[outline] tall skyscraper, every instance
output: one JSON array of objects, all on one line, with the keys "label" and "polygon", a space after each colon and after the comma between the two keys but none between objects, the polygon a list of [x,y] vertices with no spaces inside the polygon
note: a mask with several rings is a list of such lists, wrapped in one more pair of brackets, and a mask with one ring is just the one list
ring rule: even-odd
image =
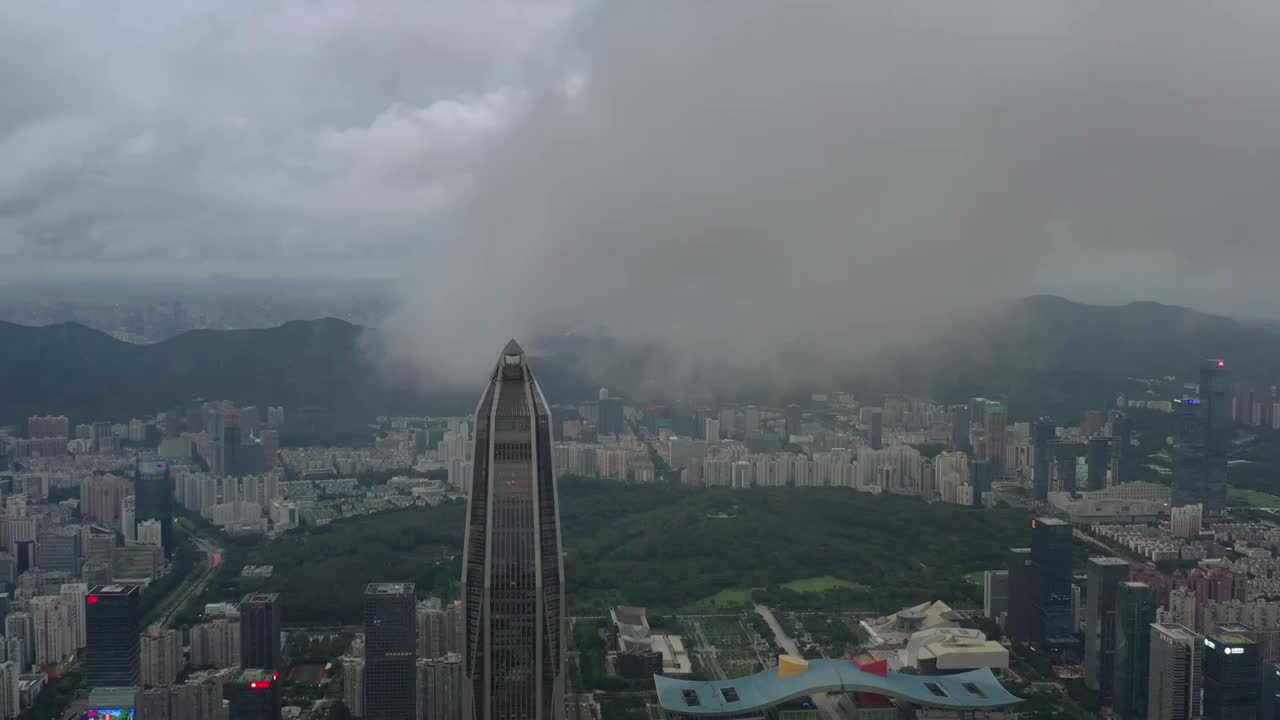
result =
[{"label": "tall skyscraper", "polygon": [[519,345],[512,339],[504,349],[477,408],[474,474],[468,502],[462,584],[466,617],[463,653],[464,715],[469,720],[551,720],[563,717],[564,663],[563,574],[556,481],[552,470],[551,439],[548,406]]},{"label": "tall skyscraper", "polygon": [[413,583],[371,583],[366,588],[364,596],[365,651],[364,718],[368,720],[399,720],[415,716],[417,704],[416,693],[416,662],[415,599]]},{"label": "tall skyscraper", "polygon": [[1131,421],[1124,413],[1117,410],[1112,412],[1111,419],[1111,434],[1113,438],[1111,477],[1111,485],[1117,485],[1129,481],[1130,478],[1126,476],[1127,469],[1126,464],[1131,452],[1131,436],[1132,432]]},{"label": "tall skyscraper", "polygon": [[1071,524],[1056,518],[1041,517],[1031,520],[1032,536],[1031,540],[1032,636],[1049,651],[1067,657],[1079,657],[1079,643],[1075,634],[1075,625],[1072,608],[1072,566],[1073,538]]},{"label": "tall skyscraper", "polygon": [[1089,491],[1105,489],[1108,485],[1108,473],[1111,461],[1113,440],[1111,437],[1097,435],[1089,438],[1086,457],[1088,478],[1087,482]]},{"label": "tall skyscraper", "polygon": [[241,474],[240,456],[243,439],[238,412],[233,411],[223,415],[219,448],[220,458],[219,467],[221,474],[225,476],[236,477]]},{"label": "tall skyscraper", "polygon": [[709,417],[704,420],[704,438],[707,443],[716,443],[720,441],[720,420],[717,418]]},{"label": "tall skyscraper", "polygon": [[1208,720],[1253,720],[1259,707],[1259,646],[1251,637],[1252,631],[1244,626],[1229,624],[1218,625],[1217,632],[1207,635],[1204,642],[1204,717]]},{"label": "tall skyscraper", "polygon": [[1112,691],[1113,717],[1117,720],[1143,720],[1148,714],[1150,642],[1151,627],[1155,619],[1156,604],[1153,589],[1145,583],[1135,582],[1120,583],[1116,596],[1116,628]]},{"label": "tall skyscraper", "polygon": [[87,642],[86,651],[87,661],[86,682],[91,687],[127,687],[140,685],[140,590],[135,585],[106,585],[93,588],[85,598],[86,608]]},{"label": "tall skyscraper", "polygon": [[786,407],[785,414],[785,432],[788,437],[802,434],[802,411],[799,405],[791,404]]},{"label": "tall skyscraper", "polygon": [[1178,447],[1174,455],[1173,505],[1203,504],[1207,512],[1220,512],[1226,503],[1227,452],[1231,444],[1232,434],[1230,374],[1224,361],[1215,359],[1201,362],[1199,397],[1181,400],[1176,411],[1179,415]]},{"label": "tall skyscraper", "polygon": [[1148,717],[1152,720],[1192,720],[1202,715],[1202,699],[1203,667],[1201,638],[1185,626],[1167,623],[1153,623],[1150,627]]},{"label": "tall skyscraper", "polygon": [[1280,720],[1280,663],[1269,662],[1264,664],[1262,675],[1261,720]]},{"label": "tall skyscraper", "polygon": [[241,659],[240,664],[242,668],[282,670],[280,641],[281,621],[278,593],[249,593],[243,599],[240,605]]},{"label": "tall skyscraper", "polygon": [[1047,503],[1050,484],[1050,468],[1053,460],[1050,448],[1050,442],[1055,437],[1056,428],[1051,418],[1041,417],[1034,422],[1032,436],[1034,450],[1033,455],[1033,498],[1040,503]]},{"label": "tall skyscraper", "polygon": [[1109,698],[1112,687],[1116,633],[1116,596],[1120,584],[1129,580],[1130,570],[1127,562],[1121,558],[1095,557],[1089,559],[1087,567],[1087,607],[1085,627],[1085,678],[1087,687]]},{"label": "tall skyscraper", "polygon": [[987,404],[985,409],[984,434],[986,445],[986,458],[991,464],[993,477],[998,478],[1002,477],[1005,470],[1008,441],[1008,410],[1005,405],[993,402]]},{"label": "tall skyscraper", "polygon": [[1010,548],[1007,557],[1008,602],[1005,631],[1011,638],[1020,642],[1028,642],[1033,640],[1034,625],[1032,621],[1033,611],[1033,601],[1035,594],[1033,569],[1030,548]]},{"label": "tall skyscraper", "polygon": [[1077,459],[1080,453],[1081,447],[1080,443],[1071,440],[1059,439],[1050,442],[1050,447],[1053,451],[1055,472],[1058,486],[1061,492],[1072,493],[1077,492]]},{"label": "tall skyscraper", "polygon": [[869,441],[872,449],[877,450],[882,449],[883,443],[883,411],[879,409],[874,409],[871,414],[870,423],[870,434]]},{"label": "tall skyscraper", "polygon": [[1007,570],[990,570],[984,572],[984,617],[992,620],[999,621],[1000,617],[1008,612],[1009,598],[1009,574]]},{"label": "tall skyscraper", "polygon": [[968,405],[958,405],[950,407],[951,423],[950,441],[951,449],[967,453],[971,451],[970,440],[970,417]]},{"label": "tall skyscraper", "polygon": [[599,434],[608,435],[615,435],[622,434],[625,430],[623,403],[621,398],[603,397],[598,400],[598,418],[597,427]]},{"label": "tall skyscraper", "polygon": [[173,526],[173,515],[174,482],[168,464],[161,462],[140,462],[137,468],[135,494],[135,522],[154,519],[160,522],[162,546],[166,557],[171,557],[174,549]]}]

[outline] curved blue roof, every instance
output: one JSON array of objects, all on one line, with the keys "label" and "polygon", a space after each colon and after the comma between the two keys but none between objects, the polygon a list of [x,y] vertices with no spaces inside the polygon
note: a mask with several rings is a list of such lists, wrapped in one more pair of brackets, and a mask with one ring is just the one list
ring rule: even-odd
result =
[{"label": "curved blue roof", "polygon": [[715,681],[690,681],[655,675],[654,680],[660,704],[666,711],[704,716],[730,715],[775,706],[790,700],[817,693],[867,692],[883,695],[926,706],[956,709],[979,709],[1009,706],[1023,700],[1008,692],[987,668],[954,675],[927,676],[890,672],[886,678],[864,671],[848,660],[809,660],[809,670],[787,678],[781,677],[776,667],[743,678]]}]

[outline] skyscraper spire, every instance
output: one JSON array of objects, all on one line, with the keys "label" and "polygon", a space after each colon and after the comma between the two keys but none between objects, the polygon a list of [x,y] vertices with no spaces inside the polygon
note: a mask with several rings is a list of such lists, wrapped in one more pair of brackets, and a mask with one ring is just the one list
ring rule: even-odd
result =
[{"label": "skyscraper spire", "polygon": [[468,503],[462,584],[466,615],[463,654],[465,681],[463,704],[465,720],[558,720],[564,716],[564,662],[563,577],[556,484],[552,469],[550,411],[519,344],[513,339],[505,346],[477,408],[473,478]]}]

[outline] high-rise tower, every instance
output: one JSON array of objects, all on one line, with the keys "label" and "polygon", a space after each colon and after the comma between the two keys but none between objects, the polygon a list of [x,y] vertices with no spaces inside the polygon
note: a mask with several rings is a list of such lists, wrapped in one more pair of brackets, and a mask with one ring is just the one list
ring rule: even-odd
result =
[{"label": "high-rise tower", "polygon": [[531,372],[521,347],[513,340],[505,346],[477,408],[473,479],[468,501],[462,585],[466,613],[463,654],[464,690],[464,719],[469,720],[557,720],[563,717],[564,667],[563,576],[556,484],[552,469],[550,409]]}]

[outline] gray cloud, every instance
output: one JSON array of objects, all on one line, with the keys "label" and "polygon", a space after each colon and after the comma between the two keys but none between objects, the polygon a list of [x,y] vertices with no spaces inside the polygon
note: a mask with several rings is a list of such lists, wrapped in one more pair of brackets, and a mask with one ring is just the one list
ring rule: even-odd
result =
[{"label": "gray cloud", "polygon": [[379,352],[411,359],[435,378],[473,383],[506,335],[598,328],[639,346],[673,349],[650,373],[672,383],[716,372],[738,379],[805,380],[865,362],[883,348],[949,327],[975,307],[1044,289],[1108,301],[1150,297],[1237,310],[1275,310],[1270,276],[1280,261],[1280,137],[1277,133],[1280,7],[1260,3],[1227,7],[1181,0],[1036,4],[1006,0],[959,3],[576,2],[243,2],[13,5],[0,6],[0,80],[9,92],[0,114],[0,265],[53,268],[84,262],[110,274],[146,268],[382,274],[401,278],[401,310],[390,321],[400,340]]},{"label": "gray cloud", "polygon": [[1280,96],[1263,78],[1280,68],[1270,37],[1280,10],[1254,5],[1247,20],[1196,3],[1050,4],[986,1],[957,4],[735,2],[612,4],[582,18],[568,40],[575,57],[588,57],[589,81],[577,97],[566,97],[551,78],[531,102],[528,116],[485,161],[461,218],[466,240],[452,245],[429,282],[410,295],[400,327],[418,333],[416,345],[433,368],[465,372],[502,333],[526,334],[559,321],[674,350],[649,371],[669,382],[707,375],[776,383],[813,380],[855,366],[923,333],[944,331],[988,303],[1047,288],[1106,299],[1214,293],[1236,273],[1280,260],[1275,160],[1280,141],[1271,129]]}]

